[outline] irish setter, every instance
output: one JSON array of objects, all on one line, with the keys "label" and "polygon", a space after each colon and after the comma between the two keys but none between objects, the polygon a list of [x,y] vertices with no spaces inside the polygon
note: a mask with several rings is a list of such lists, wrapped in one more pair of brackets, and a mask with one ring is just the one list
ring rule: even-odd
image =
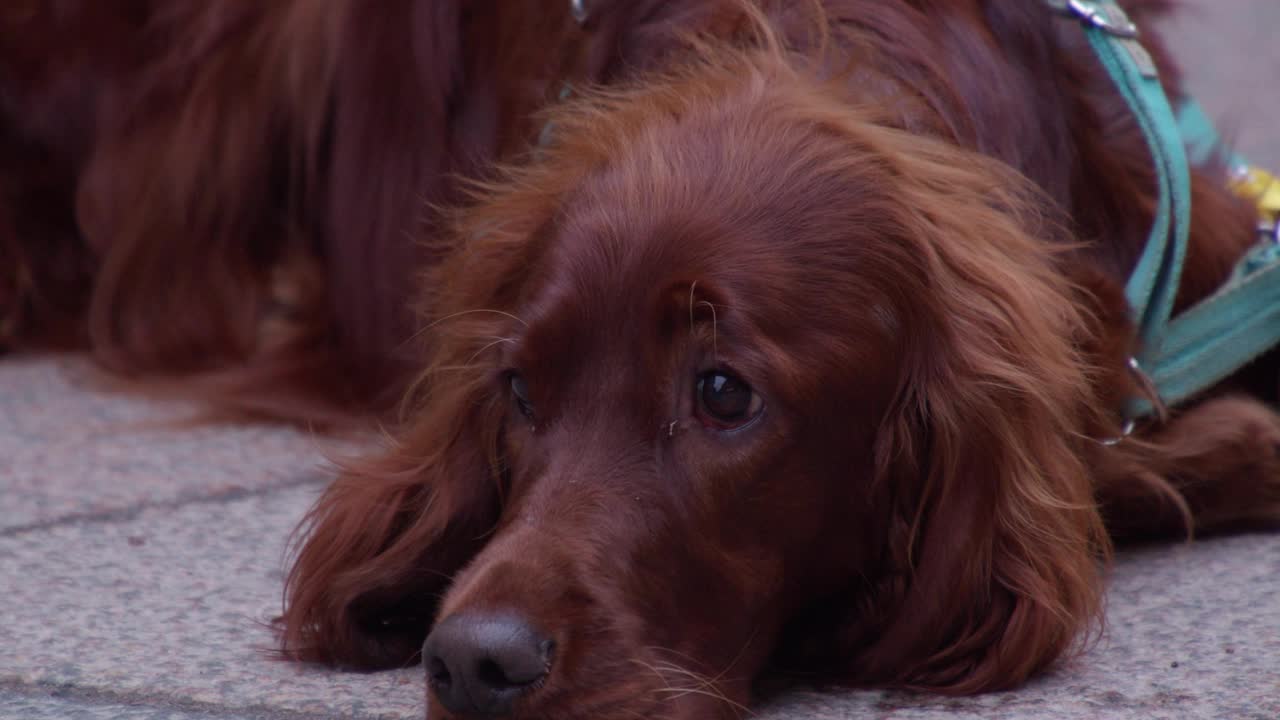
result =
[{"label": "irish setter", "polygon": [[[734,718],[766,670],[844,684],[969,693],[1014,686],[1080,646],[1097,625],[1111,541],[1274,525],[1280,520],[1280,428],[1272,357],[1117,444],[1123,403],[1143,392],[1125,366],[1136,342],[1121,288],[1152,222],[1154,178],[1138,127],[1074,24],[1026,0],[763,0],[414,0],[244,3],[29,1],[0,9],[0,318],[10,347],[85,347],[104,367],[153,389],[177,384],[223,410],[327,421],[404,402],[403,420],[384,449],[348,466],[312,511],[287,587],[281,646],[290,658],[368,670],[424,660],[434,718]],[[1195,168],[1193,227],[1179,307],[1211,293],[1254,239],[1254,209],[1228,192],[1222,167]],[[1167,3],[1133,0],[1130,14],[1142,24]],[[1148,33],[1171,94],[1177,74]]]}]

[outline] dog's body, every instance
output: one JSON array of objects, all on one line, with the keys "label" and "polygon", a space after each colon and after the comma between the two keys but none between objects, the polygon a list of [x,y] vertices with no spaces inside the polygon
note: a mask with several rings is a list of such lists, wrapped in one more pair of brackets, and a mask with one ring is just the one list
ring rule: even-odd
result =
[{"label": "dog's body", "polygon": [[[290,581],[282,637],[289,656],[360,668],[395,666],[425,654],[434,717],[729,717],[768,664],[844,683],[970,692],[1014,686],[1077,645],[1097,618],[1109,536],[1156,537],[1274,523],[1280,518],[1280,420],[1262,401],[1275,399],[1275,362],[1267,357],[1171,417],[1116,445],[1124,402],[1143,393],[1126,363],[1137,343],[1121,288],[1153,221],[1154,177],[1139,128],[1074,25],[1033,2],[824,0],[820,5],[709,0],[593,2],[581,28],[570,3],[395,0],[373,12],[287,1],[233,11],[140,2],[120,25],[158,42],[121,55],[98,84],[55,83],[76,70],[18,49],[19,29],[42,21],[72,39],[91,9],[7,15],[0,51],[38,66],[42,82],[5,81],[5,201],[0,249],[20,272],[0,279],[9,343],[87,345],[108,368],[139,377],[215,371],[197,384],[240,409],[318,417],[369,405],[425,368],[394,446],[345,472],[317,506]],[[1210,294],[1253,240],[1253,209],[1227,192],[1221,169],[1194,170],[1191,242],[1178,307]],[[77,218],[29,215],[14,179],[35,146],[65,159],[44,195]],[[69,132],[31,109],[82,104],[98,119]],[[425,320],[411,322],[408,288],[424,266]],[[448,222],[415,206],[421,198],[470,206]],[[489,184],[467,195],[448,173],[481,175]],[[568,87],[575,99],[545,117],[535,113]],[[1139,22],[1164,3],[1128,3]],[[1172,92],[1177,75],[1149,38]],[[521,164],[495,173],[496,158]]]}]

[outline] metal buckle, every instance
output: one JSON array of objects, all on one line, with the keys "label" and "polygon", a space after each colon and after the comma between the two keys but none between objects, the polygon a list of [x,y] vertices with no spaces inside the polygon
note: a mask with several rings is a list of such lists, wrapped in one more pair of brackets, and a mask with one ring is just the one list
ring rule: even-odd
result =
[{"label": "metal buckle", "polygon": [[1094,0],[1047,0],[1049,6],[1060,13],[1078,18],[1084,22],[1114,37],[1126,39],[1135,39],[1139,37],[1139,29],[1128,17],[1122,8],[1112,3],[1101,3]]},{"label": "metal buckle", "polygon": [[[1158,419],[1162,422],[1168,418],[1168,410],[1159,395],[1154,383],[1134,357],[1130,357],[1127,362],[1127,366],[1130,372],[1134,377],[1143,393],[1151,403]],[[1121,432],[1118,436],[1098,440],[1099,444],[1108,447],[1112,447],[1118,445],[1133,434],[1137,425],[1137,418],[1130,417],[1125,419]]]},{"label": "metal buckle", "polygon": [[1106,447],[1113,447],[1118,445],[1132,435],[1136,427],[1136,420],[1132,419],[1127,419],[1121,431],[1120,435],[1110,438],[1103,439],[1097,442]]},{"label": "metal buckle", "polygon": [[586,0],[570,0],[570,7],[572,18],[580,25],[584,25],[589,16],[589,12],[586,6]]},{"label": "metal buckle", "polygon": [[1280,245],[1280,218],[1261,222],[1257,225],[1257,230],[1260,238],[1268,241],[1275,245]]}]

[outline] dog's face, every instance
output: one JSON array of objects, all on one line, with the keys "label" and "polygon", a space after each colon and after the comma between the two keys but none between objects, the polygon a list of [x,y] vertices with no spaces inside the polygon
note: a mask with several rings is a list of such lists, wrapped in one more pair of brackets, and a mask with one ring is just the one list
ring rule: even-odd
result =
[{"label": "dog's face", "polygon": [[[322,505],[292,582],[294,646],[316,646],[314,657],[374,665],[404,661],[422,639],[432,718],[736,717],[767,662],[868,682],[969,690],[1015,683],[1060,654],[1096,609],[1095,550],[1102,537],[1076,435],[1089,384],[1071,341],[1083,325],[1042,241],[1032,236],[1018,179],[970,155],[881,125],[774,59],[751,56],[613,98],[596,98],[555,118],[557,141],[463,218],[464,247],[438,276],[436,358],[414,424],[385,459],[341,480]],[[421,619],[442,592],[431,628]]]},{"label": "dog's face", "polygon": [[[933,624],[934,633],[967,632],[941,609],[947,603],[976,606],[998,617],[1012,609],[990,607],[1002,568],[964,568],[964,562],[989,563],[1003,481],[1040,485],[1041,467],[1008,469],[1003,454],[1027,442],[1062,443],[1038,434],[1067,421],[1080,377],[1066,342],[1070,312],[1035,245],[999,198],[922,198],[905,173],[941,174],[933,191],[963,196],[997,179],[960,167],[930,167],[951,160],[893,144],[909,140],[845,111],[838,122],[747,82],[718,102],[653,115],[598,163],[565,183],[554,210],[524,241],[527,254],[493,333],[487,395],[501,406],[502,511],[486,546],[454,580],[424,651],[437,712],[507,711],[522,717],[732,717],[748,699],[751,681],[772,655],[826,644],[800,627],[833,599],[865,608],[866,616],[845,617],[838,630],[873,648],[896,623]],[[1000,367],[1001,354],[1025,339],[1053,344],[1045,369],[1031,347],[1024,367]],[[983,228],[919,219],[939,210],[908,205],[924,200],[964,213]],[[1063,447],[1045,465],[1075,484],[1054,492],[1080,493],[1078,469]],[[1040,412],[1047,414],[1024,427],[999,429],[1009,418]],[[925,604],[930,620],[897,616],[911,601]],[[913,581],[936,593],[973,593],[915,599],[908,588]],[[902,629],[888,656],[920,638]],[[937,579],[911,577],[931,564]],[[984,389],[982,382],[1026,387]]]},{"label": "dog's face", "polygon": [[[864,210],[854,205],[833,213],[820,171],[775,174],[779,161],[812,162],[836,149],[795,145],[769,153],[740,153],[761,140],[739,137],[724,117],[704,119],[705,127],[678,127],[610,163],[566,196],[556,217],[542,228],[512,305],[486,343],[495,342],[487,395],[503,405],[498,455],[504,472],[503,508],[491,540],[453,584],[438,617],[464,623],[517,622],[522,642],[545,643],[546,683],[538,698],[564,698],[556,717],[606,717],[622,706],[654,718],[663,707],[681,707],[680,717],[732,716],[788,617],[804,600],[831,592],[881,550],[872,544],[884,523],[867,512],[873,506],[876,424],[897,391],[902,352],[895,344],[892,276],[874,279],[877,260],[859,257],[867,244],[848,233]],[[459,677],[468,652],[434,634],[426,656],[437,696],[452,708],[466,707],[459,684],[474,698],[476,678]],[[687,132],[722,140],[689,148]]]}]

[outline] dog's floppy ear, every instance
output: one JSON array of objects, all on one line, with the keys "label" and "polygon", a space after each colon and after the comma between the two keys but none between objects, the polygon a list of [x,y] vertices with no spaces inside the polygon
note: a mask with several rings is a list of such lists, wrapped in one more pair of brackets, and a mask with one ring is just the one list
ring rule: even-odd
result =
[{"label": "dog's floppy ear", "polygon": [[1055,267],[1062,259],[1047,238],[1056,232],[1031,209],[1039,202],[1012,173],[966,153],[919,142],[888,153],[903,169],[896,192],[904,207],[900,221],[915,249],[918,295],[903,312],[904,356],[898,393],[876,440],[878,481],[891,505],[890,580],[875,592],[877,628],[859,631],[856,675],[891,685],[964,693],[1011,687],[1074,647],[1096,620],[1101,600],[1101,566],[1110,549],[1094,500],[1086,459],[1092,446],[1083,429],[1094,423],[1089,366],[1078,347],[1093,320],[1080,314],[1081,295]]},{"label": "dog's floppy ear", "polygon": [[279,622],[284,655],[297,659],[362,668],[395,667],[413,659],[426,636],[439,601],[458,570],[483,548],[501,513],[504,481],[500,447],[508,399],[499,387],[499,347],[519,323],[517,300],[564,192],[575,178],[548,169],[536,177],[512,176],[510,183],[475,188],[474,207],[454,215],[449,258],[423,278],[425,313],[420,341],[429,348],[426,372],[405,401],[406,423],[383,452],[348,466],[310,512],[302,525],[303,541],[287,580],[285,611]]},{"label": "dog's floppy ear", "polygon": [[310,511],[304,524],[305,538],[288,577],[285,612],[280,621],[284,654],[295,659],[369,669],[404,665],[419,651],[433,617],[434,607],[453,576],[481,547],[499,515],[499,478],[492,463],[501,423],[494,402],[477,385],[440,385],[422,409],[422,414],[379,455],[349,466]]}]

